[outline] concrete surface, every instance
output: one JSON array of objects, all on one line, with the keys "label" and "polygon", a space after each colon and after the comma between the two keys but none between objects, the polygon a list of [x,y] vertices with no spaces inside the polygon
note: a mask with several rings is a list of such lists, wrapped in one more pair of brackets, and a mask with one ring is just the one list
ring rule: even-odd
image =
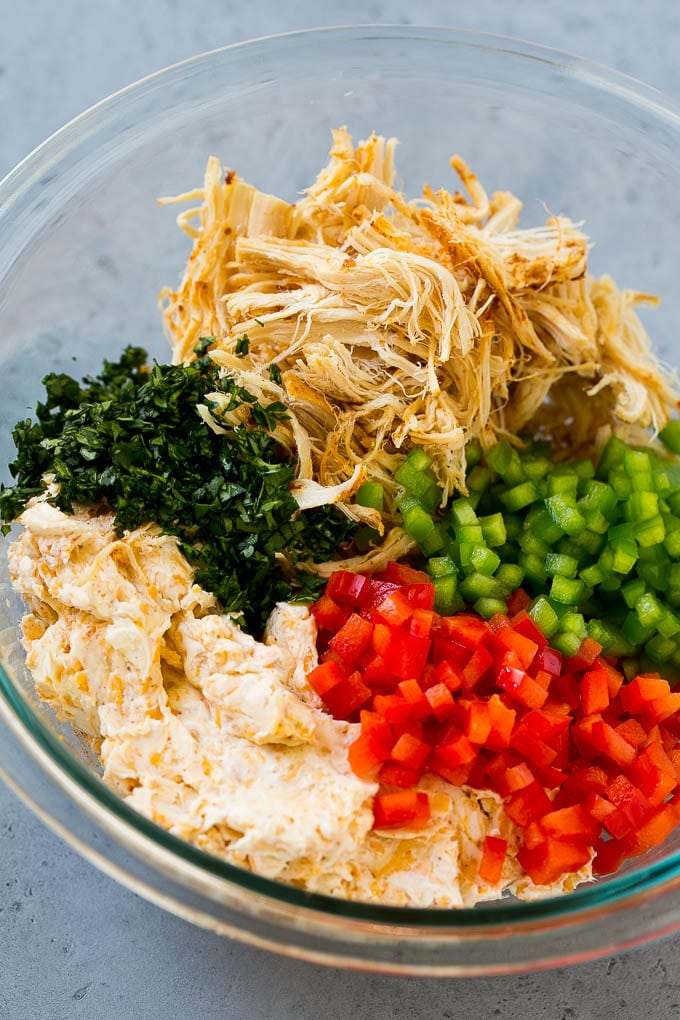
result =
[{"label": "concrete surface", "polygon": [[[191,927],[114,884],[70,851],[5,790],[0,788],[0,1017],[7,1020],[197,1019],[282,1020],[416,1018],[516,1018],[520,1020],[638,1020],[667,1020],[680,1014],[680,938],[584,966],[523,977],[484,980],[438,981],[351,974],[291,962],[237,945]],[[427,0],[392,2],[346,0],[341,6],[307,0],[290,3],[183,3],[174,0],[102,1],[0,0],[0,176],[59,125],[108,93],[158,68],[206,49],[260,35],[313,25],[364,22],[441,24],[509,34],[576,52],[637,76],[680,98],[680,5],[659,0],[522,0],[478,0],[473,4]]]}]

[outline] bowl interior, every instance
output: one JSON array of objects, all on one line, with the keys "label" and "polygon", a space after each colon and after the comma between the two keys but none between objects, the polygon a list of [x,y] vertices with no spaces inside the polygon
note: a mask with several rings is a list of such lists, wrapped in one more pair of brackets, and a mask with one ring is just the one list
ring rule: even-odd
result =
[{"label": "bowl interior", "polygon": [[[660,355],[673,364],[680,360],[675,324],[680,318],[676,237],[680,216],[680,133],[677,117],[649,91],[576,61],[501,40],[431,30],[384,30],[305,33],[215,52],[147,80],[80,117],[25,162],[3,185],[0,219],[0,365],[4,393],[0,409],[0,463],[5,481],[12,454],[11,426],[29,413],[41,391],[40,380],[45,371],[90,372],[129,343],[145,345],[160,361],[169,357],[156,300],[160,288],[177,283],[190,243],[175,225],[175,207],[159,207],[155,198],[199,187],[207,157],[212,153],[257,186],[293,201],[325,162],[332,127],[346,124],[357,139],[373,131],[401,139],[396,162],[407,195],[418,195],[423,184],[453,186],[449,155],[460,152],[490,192],[508,189],[523,198],[525,225],[543,223],[547,210],[581,220],[593,241],[591,271],[611,274],[620,285],[662,295],[661,307],[642,314]],[[4,555],[0,559],[2,656],[7,678],[36,728],[45,727],[91,772],[98,768],[76,737],[36,700],[19,645],[20,600],[9,588]],[[680,863],[680,832],[650,856],[628,863],[619,877],[598,884],[614,893],[618,883],[651,881],[650,865]],[[487,904],[476,912],[477,918],[498,908]]]}]

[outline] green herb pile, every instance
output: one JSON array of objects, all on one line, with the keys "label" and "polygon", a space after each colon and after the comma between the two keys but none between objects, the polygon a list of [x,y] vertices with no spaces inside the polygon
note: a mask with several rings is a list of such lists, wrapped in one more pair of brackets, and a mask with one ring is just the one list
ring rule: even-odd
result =
[{"label": "green herb pile", "polygon": [[[182,551],[195,568],[197,583],[215,594],[225,611],[239,611],[241,625],[258,636],[276,601],[313,599],[322,587],[318,579],[299,571],[290,579],[283,574],[275,555],[284,550],[291,564],[329,559],[352,534],[355,527],[334,507],[300,512],[289,488],[295,476],[295,464],[285,459],[271,432],[288,415],[279,401],[264,406],[229,377],[220,378],[218,368],[206,353],[213,338],[204,338],[196,349],[197,359],[186,366],[148,365],[144,349],[128,346],[118,362],[105,362],[100,375],[79,382],[64,373],[45,376],[46,399],[36,406],[37,421],[21,420],[12,432],[18,455],[9,468],[17,484],[0,488],[0,512],[3,534],[24,508],[28,500],[44,490],[43,475],[53,474],[59,491],[48,500],[67,513],[76,505],[108,504],[115,514],[115,527],[119,534],[151,521],[179,539]],[[205,403],[218,420],[220,412],[205,396],[218,391],[228,395],[227,411],[247,404],[250,422],[217,436],[199,416],[196,404]]]}]

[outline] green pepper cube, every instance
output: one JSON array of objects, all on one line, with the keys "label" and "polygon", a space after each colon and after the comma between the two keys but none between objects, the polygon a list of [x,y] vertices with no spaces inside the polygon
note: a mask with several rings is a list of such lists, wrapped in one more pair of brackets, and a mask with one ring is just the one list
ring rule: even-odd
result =
[{"label": "green pepper cube", "polygon": [[547,510],[555,524],[559,527],[568,535],[573,537],[582,533],[586,527],[585,519],[578,509],[574,498],[562,495],[556,495],[546,498],[545,502]]},{"label": "green pepper cube", "polygon": [[501,563],[495,573],[495,578],[503,592],[503,597],[507,597],[514,591],[520,587],[524,579],[524,572],[521,566],[515,563]]},{"label": "green pepper cube", "polygon": [[471,563],[475,570],[482,574],[489,576],[493,575],[501,563],[500,558],[497,554],[484,545],[476,545],[473,550],[471,557]]},{"label": "green pepper cube", "polygon": [[450,576],[456,576],[458,573],[458,567],[452,558],[447,555],[442,556],[434,556],[429,559],[427,565],[427,569],[430,576],[434,578]]},{"label": "green pepper cube", "polygon": [[624,539],[617,543],[613,548],[612,570],[617,573],[622,574],[628,574],[633,568],[638,559],[636,542]]},{"label": "green pepper cube", "polygon": [[488,597],[481,597],[474,603],[473,608],[479,615],[488,620],[496,614],[507,615],[507,606],[506,602],[500,599]]},{"label": "green pepper cube", "polygon": [[645,627],[655,627],[664,614],[664,609],[654,594],[646,592],[638,599],[635,605],[635,612],[641,624]]},{"label": "green pepper cube", "polygon": [[634,609],[636,603],[640,597],[644,594],[646,589],[644,581],[639,578],[634,578],[622,586],[622,595],[626,604],[629,609]]},{"label": "green pepper cube", "polygon": [[662,517],[658,515],[650,519],[638,523],[635,528],[635,538],[637,542],[641,547],[645,548],[663,543],[665,538],[665,528]]},{"label": "green pepper cube", "polygon": [[557,553],[547,553],[545,560],[545,571],[550,576],[558,574],[568,578],[575,578],[578,573],[578,560],[570,556],[564,555]]},{"label": "green pepper cube", "polygon": [[529,505],[539,499],[539,492],[534,482],[527,480],[507,490],[500,495],[500,499],[504,506],[511,512],[515,512]]},{"label": "green pepper cube", "polygon": [[623,466],[626,473],[630,476],[641,473],[646,473],[651,474],[652,467],[651,460],[647,452],[627,447],[624,453]]},{"label": "green pepper cube", "polygon": [[501,513],[490,514],[479,518],[479,523],[482,528],[483,537],[487,546],[492,547],[496,547],[504,545],[507,540],[507,532],[504,519]]},{"label": "green pepper cube", "polygon": [[499,589],[498,582],[492,577],[487,576],[478,572],[475,572],[470,574],[460,582],[459,587],[461,595],[469,602],[473,602],[482,597],[490,597],[497,598],[499,595]]},{"label": "green pepper cube", "polygon": [[356,496],[356,502],[362,506],[382,511],[384,504],[384,492],[382,484],[375,482],[364,482],[357,491]]},{"label": "green pepper cube", "polygon": [[659,437],[665,446],[671,451],[676,454],[680,454],[680,421],[676,419],[672,419],[659,433]]},{"label": "green pepper cube", "polygon": [[560,621],[559,617],[550,604],[546,597],[541,595],[535,599],[528,610],[528,614],[539,629],[548,639],[559,630]]},{"label": "green pepper cube", "polygon": [[453,574],[445,577],[438,577],[433,580],[433,584],[435,592],[435,610],[442,615],[453,615],[464,608],[464,602],[463,598],[458,590],[457,581]]},{"label": "green pepper cube", "polygon": [[564,605],[576,605],[583,595],[585,587],[582,580],[577,578],[573,579],[567,578],[557,574],[553,578],[549,593],[551,600],[558,602]]},{"label": "green pepper cube", "polygon": [[491,470],[502,477],[506,484],[511,486],[519,484],[524,478],[524,472],[518,452],[503,439],[490,448],[486,454],[486,463]]},{"label": "green pepper cube", "polygon": [[454,524],[459,527],[474,525],[478,525],[478,517],[467,498],[462,497],[453,501],[450,506],[450,511]]}]

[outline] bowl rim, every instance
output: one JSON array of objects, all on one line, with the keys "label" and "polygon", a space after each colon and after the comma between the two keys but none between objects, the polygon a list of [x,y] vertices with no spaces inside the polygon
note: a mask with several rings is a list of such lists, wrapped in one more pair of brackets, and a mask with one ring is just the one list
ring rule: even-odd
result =
[{"label": "bowl rim", "polygon": [[[20,696],[4,666],[0,664],[0,697],[20,728],[15,730],[26,750],[35,758],[35,748],[46,754],[78,787],[84,796],[81,806],[104,810],[134,833],[207,874],[281,904],[347,920],[366,921],[382,926],[435,929],[442,934],[520,925],[552,921],[580,920],[592,910],[599,915],[621,908],[644,893],[658,894],[664,883],[680,875],[680,851],[645,868],[610,879],[606,883],[580,887],[570,894],[533,901],[490,901],[471,908],[431,908],[387,906],[312,893],[233,865],[170,833],[135,810],[84,767],[64,747]],[[186,58],[138,79],[97,102],[53,132],[0,180],[0,222],[43,173],[76,146],[89,124],[96,128],[111,118],[119,106],[214,59],[229,58],[231,54],[263,47],[275,49],[296,44],[300,40],[396,42],[400,40],[498,52],[525,61],[536,61],[577,78],[593,90],[609,92],[667,123],[680,135],[680,104],[653,86],[588,59],[561,50],[502,35],[433,26],[374,25],[365,24],[295,30],[237,42]]]}]

